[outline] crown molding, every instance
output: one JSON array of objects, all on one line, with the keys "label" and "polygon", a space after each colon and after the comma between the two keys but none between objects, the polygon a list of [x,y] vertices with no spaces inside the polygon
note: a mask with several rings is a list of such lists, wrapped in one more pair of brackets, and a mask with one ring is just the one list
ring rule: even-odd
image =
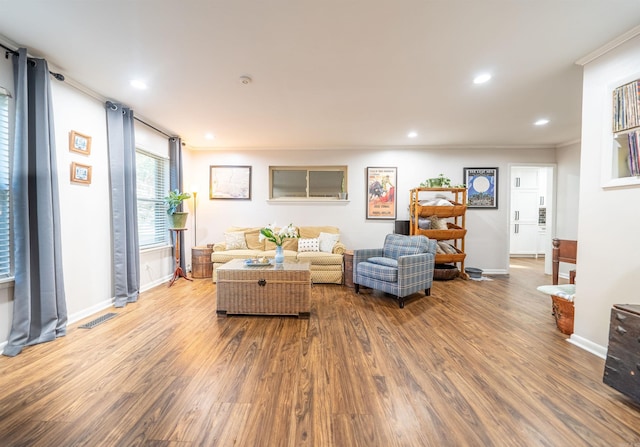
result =
[{"label": "crown molding", "polygon": [[591,62],[626,42],[634,38],[640,34],[640,25],[635,27],[618,37],[576,61],[575,64],[583,66]]}]

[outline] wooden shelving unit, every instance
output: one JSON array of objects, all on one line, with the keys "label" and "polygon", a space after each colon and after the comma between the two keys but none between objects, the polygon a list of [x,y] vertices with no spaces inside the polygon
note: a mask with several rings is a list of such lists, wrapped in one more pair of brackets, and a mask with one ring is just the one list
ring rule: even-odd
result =
[{"label": "wooden shelving unit", "polygon": [[[437,188],[419,187],[410,190],[410,235],[422,235],[438,241],[451,241],[457,252],[456,254],[436,254],[435,264],[456,264],[460,271],[460,278],[469,279],[463,266],[466,257],[465,248],[466,224],[465,220],[467,197],[467,188]],[[432,216],[447,219],[447,229],[419,229],[419,217],[426,218]],[[451,202],[454,206],[422,206],[420,202],[429,199],[433,199],[439,193]]]}]

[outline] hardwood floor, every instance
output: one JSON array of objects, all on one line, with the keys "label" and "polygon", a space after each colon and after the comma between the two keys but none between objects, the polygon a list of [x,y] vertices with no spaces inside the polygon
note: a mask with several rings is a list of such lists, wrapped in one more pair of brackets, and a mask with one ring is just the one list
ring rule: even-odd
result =
[{"label": "hardwood floor", "polygon": [[309,320],[286,317],[217,317],[215,310],[215,286],[208,280],[178,281],[170,289],[163,285],[141,295],[139,302],[122,309],[109,309],[118,316],[88,331],[72,324],[65,338],[26,349],[17,358],[0,357],[0,446],[463,446],[640,446],[640,407],[602,383],[604,361],[574,346],[556,329],[549,299],[534,289],[550,280],[541,273],[541,260],[515,259],[510,277],[495,277],[493,281],[436,281],[429,298],[419,294],[402,309],[386,295],[366,289],[358,296],[350,289],[334,285],[315,285],[312,290],[312,311]]}]

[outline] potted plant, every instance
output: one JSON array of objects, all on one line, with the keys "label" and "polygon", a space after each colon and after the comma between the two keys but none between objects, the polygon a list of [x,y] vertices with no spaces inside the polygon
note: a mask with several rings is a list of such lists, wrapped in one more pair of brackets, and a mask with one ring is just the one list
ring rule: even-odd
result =
[{"label": "potted plant", "polygon": [[419,186],[426,187],[436,188],[443,187],[447,187],[447,188],[451,186],[451,181],[450,179],[446,177],[442,173],[438,176],[440,177],[427,179]]},{"label": "potted plant", "polygon": [[185,228],[188,212],[177,211],[177,210],[184,200],[188,199],[192,196],[188,193],[184,192],[180,193],[178,189],[176,189],[169,192],[168,196],[164,197],[165,204],[167,205],[167,213],[169,217],[169,224],[170,228]]},{"label": "potted plant", "polygon": [[341,200],[345,200],[347,199],[347,195],[345,182],[345,178],[343,177],[341,185],[341,191],[339,195],[339,197]]}]

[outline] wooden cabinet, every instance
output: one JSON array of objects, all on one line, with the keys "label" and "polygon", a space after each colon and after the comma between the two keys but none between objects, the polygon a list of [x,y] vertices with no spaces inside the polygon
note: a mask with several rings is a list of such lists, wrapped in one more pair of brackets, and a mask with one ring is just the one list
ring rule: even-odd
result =
[{"label": "wooden cabinet", "polygon": [[[455,264],[459,266],[460,276],[466,279],[468,277],[464,269],[464,261],[466,257],[464,241],[466,234],[465,220],[467,197],[467,188],[432,188],[421,187],[410,190],[410,235],[424,235],[431,239],[439,241],[448,241],[455,248],[456,252],[451,254],[437,254],[435,260],[436,264]],[[446,220],[447,229],[424,229],[420,227],[420,218],[426,218],[433,216]],[[437,196],[441,196],[453,204],[451,205],[431,205],[425,204]]]},{"label": "wooden cabinet", "polygon": [[640,403],[640,305],[636,304],[621,305],[617,303],[611,311],[609,341],[603,382]]}]

